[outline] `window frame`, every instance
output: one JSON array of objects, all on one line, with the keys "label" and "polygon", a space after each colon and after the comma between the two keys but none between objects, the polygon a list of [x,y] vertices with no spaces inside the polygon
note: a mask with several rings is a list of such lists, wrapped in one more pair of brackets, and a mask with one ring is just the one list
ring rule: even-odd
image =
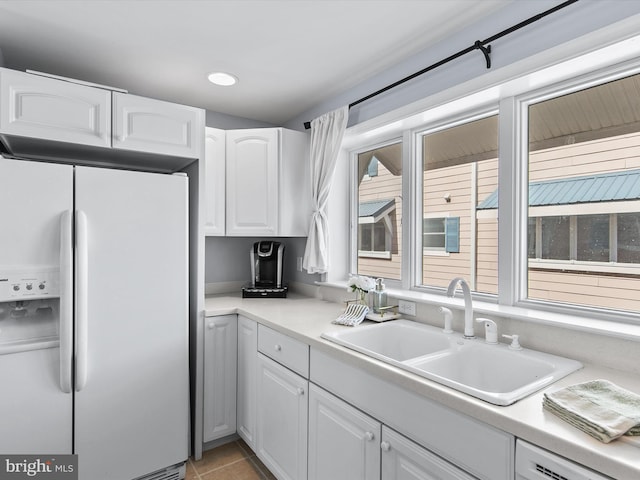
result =
[{"label": "window frame", "polygon": [[[448,115],[444,115],[433,121],[419,126],[411,131],[411,140],[415,157],[410,159],[412,166],[412,182],[411,186],[413,195],[410,207],[414,212],[411,218],[417,219],[427,218],[430,214],[424,212],[423,205],[424,183],[424,174],[422,161],[423,157],[423,137],[435,133],[496,115],[498,116],[498,127],[500,131],[500,113],[499,104],[494,101],[481,101],[475,105],[463,111]],[[411,290],[428,294],[432,293],[441,295],[446,293],[446,288],[422,284],[423,267],[422,260],[424,249],[422,242],[422,227],[418,230],[416,224],[414,233],[411,237],[413,242],[410,246],[412,266],[413,270],[411,277]],[[473,291],[473,297],[490,303],[498,303],[498,295]],[[475,285],[475,271],[467,279],[470,285]],[[473,252],[471,263],[475,265],[475,252]],[[498,152],[500,152],[500,134],[498,144]],[[449,253],[442,253],[443,256]]]},{"label": "window frame", "polygon": [[349,159],[349,179],[351,219],[349,264],[351,274],[357,271],[357,201],[357,154],[399,141],[403,144],[403,202],[402,245],[403,251],[401,281],[390,280],[386,282],[389,289],[397,289],[401,298],[420,298],[435,302],[444,297],[444,288],[421,286],[422,227],[423,214],[421,205],[422,185],[421,164],[415,159],[421,159],[422,142],[418,139],[422,134],[453,126],[495,113],[499,115],[498,122],[498,186],[500,190],[498,236],[500,254],[498,264],[498,296],[473,292],[474,300],[498,306],[487,308],[491,311],[514,307],[513,314],[528,319],[537,317],[548,318],[548,314],[606,321],[621,324],[639,325],[638,313],[572,304],[554,304],[527,298],[528,251],[527,246],[528,200],[528,105],[636,74],[640,73],[640,57],[618,63],[601,64],[578,76],[566,72],[561,80],[542,82],[543,87],[536,88],[506,79],[498,86],[493,85],[461,96],[444,96],[444,101],[434,103],[405,121],[396,121],[392,128],[379,127],[367,135],[366,130],[355,129],[353,135],[361,135],[358,139],[350,137],[344,152]]},{"label": "window frame", "polygon": [[[349,259],[348,275],[358,275],[358,258],[367,258],[390,259],[392,255],[390,251],[388,257],[375,255],[376,252],[365,252],[361,257],[358,243],[359,229],[359,211],[358,156],[363,153],[397,143],[401,144],[402,156],[402,193],[401,197],[403,214],[403,220],[407,203],[406,184],[407,160],[410,156],[406,132],[400,134],[390,135],[374,142],[359,143],[357,147],[348,151],[347,156],[349,164],[349,196],[350,200]],[[405,273],[401,273],[401,280],[385,278],[385,285],[389,288],[410,290],[411,286],[405,279]],[[410,222],[401,221],[403,252],[408,252],[405,225]],[[401,261],[401,272],[405,271],[408,255],[403,255]]]},{"label": "window frame", "polygon": [[[528,117],[529,107],[534,104],[584,90],[640,73],[640,59],[597,69],[586,74],[553,83],[543,88],[534,89],[507,99],[511,102],[514,122],[512,139],[515,152],[514,169],[508,168],[510,175],[509,179],[514,187],[514,193],[509,200],[500,198],[499,209],[503,209],[508,215],[515,219],[512,237],[505,234],[509,241],[518,246],[513,253],[513,269],[502,267],[501,271],[510,273],[502,280],[510,282],[512,286],[510,302],[498,301],[506,304],[528,309],[572,315],[584,315],[591,318],[633,324],[640,324],[638,317],[639,312],[633,312],[576,304],[563,304],[528,298],[528,289],[527,280],[529,265],[527,242],[527,233],[529,213],[528,190],[528,164],[529,152]],[[499,158],[499,169],[503,168],[507,159]],[[499,231],[499,240],[505,240]],[[499,187],[503,185],[502,177],[499,181]],[[583,262],[593,264],[602,262]]]}]

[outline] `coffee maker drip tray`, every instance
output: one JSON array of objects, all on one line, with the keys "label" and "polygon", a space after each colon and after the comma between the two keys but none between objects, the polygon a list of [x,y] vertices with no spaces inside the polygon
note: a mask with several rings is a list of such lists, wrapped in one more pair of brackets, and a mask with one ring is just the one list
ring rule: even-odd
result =
[{"label": "coffee maker drip tray", "polygon": [[285,285],[281,287],[270,287],[254,286],[251,284],[247,284],[242,289],[242,298],[287,298],[288,286]]}]

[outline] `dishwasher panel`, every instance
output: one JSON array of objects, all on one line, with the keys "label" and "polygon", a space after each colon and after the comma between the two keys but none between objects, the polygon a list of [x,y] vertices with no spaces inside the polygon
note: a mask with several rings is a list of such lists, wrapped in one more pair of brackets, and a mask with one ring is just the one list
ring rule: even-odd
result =
[{"label": "dishwasher panel", "polygon": [[518,439],[516,443],[516,480],[615,480],[610,477],[604,476],[568,460],[526,442],[522,440]]}]

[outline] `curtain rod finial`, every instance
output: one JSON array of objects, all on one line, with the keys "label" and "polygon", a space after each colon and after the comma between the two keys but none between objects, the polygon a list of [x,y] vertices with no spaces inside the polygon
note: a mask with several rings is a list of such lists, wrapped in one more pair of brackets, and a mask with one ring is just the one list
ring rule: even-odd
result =
[{"label": "curtain rod finial", "polygon": [[307,129],[307,130],[311,128],[311,122],[307,121],[308,122],[304,122],[304,128]]}]

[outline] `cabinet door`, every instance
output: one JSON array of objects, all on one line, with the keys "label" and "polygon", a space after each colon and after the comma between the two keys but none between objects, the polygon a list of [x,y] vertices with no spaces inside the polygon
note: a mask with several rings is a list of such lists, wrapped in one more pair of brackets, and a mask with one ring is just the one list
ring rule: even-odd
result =
[{"label": "cabinet door", "polygon": [[37,75],[0,68],[0,134],[11,135],[93,146],[111,147],[111,92],[101,89]]},{"label": "cabinet door", "polygon": [[118,92],[113,92],[113,147],[119,149],[189,158],[199,158],[203,148],[202,141],[202,132],[204,128],[204,111],[200,109]]},{"label": "cabinet door", "polygon": [[228,236],[249,236],[260,235],[271,236],[278,235],[278,226],[279,214],[278,209],[279,169],[279,129],[249,129],[241,130],[227,131],[226,139],[227,157],[227,189],[226,232]]},{"label": "cabinet door", "polygon": [[387,427],[383,425],[382,440],[380,447],[382,451],[382,480],[474,480],[474,478],[458,468]]},{"label": "cabinet door", "polygon": [[211,441],[232,434],[236,432],[236,381],[237,347],[237,315],[225,315],[213,317],[205,317],[204,340],[204,420],[203,438],[205,442]]},{"label": "cabinet door", "polygon": [[280,480],[305,480],[307,476],[307,461],[308,381],[259,353],[258,356],[258,391],[257,440],[257,455],[274,475]]},{"label": "cabinet door", "polygon": [[205,131],[205,194],[204,198],[205,203],[204,207],[205,215],[205,235],[210,236],[224,236],[225,232],[225,207],[226,203],[225,199],[226,191],[225,183],[226,161],[225,131],[207,127]]},{"label": "cabinet door", "polygon": [[310,385],[309,398],[309,453],[308,464],[309,480],[368,480],[380,478],[380,442],[381,424],[345,402],[314,385]]},{"label": "cabinet door", "polygon": [[237,432],[254,451],[256,450],[256,394],[257,380],[256,376],[257,368],[257,323],[239,314],[238,319],[238,351],[237,380]]}]

